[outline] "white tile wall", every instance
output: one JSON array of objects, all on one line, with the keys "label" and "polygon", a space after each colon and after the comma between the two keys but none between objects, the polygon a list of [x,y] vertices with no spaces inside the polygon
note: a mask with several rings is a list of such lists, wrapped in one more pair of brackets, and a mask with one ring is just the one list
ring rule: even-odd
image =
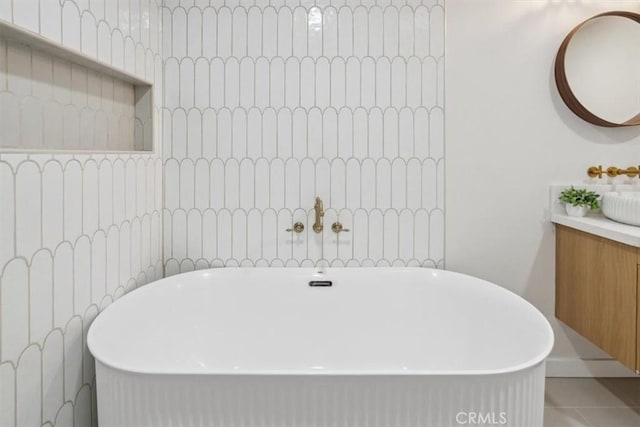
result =
[{"label": "white tile wall", "polygon": [[[210,266],[261,265],[306,266],[323,259],[334,265],[407,265],[442,266],[444,233],[443,208],[444,126],[443,101],[444,59],[444,5],[434,0],[358,2],[344,1],[172,1],[166,1],[162,12],[165,77],[163,121],[165,198],[164,225],[166,274]],[[324,235],[311,232],[314,196],[323,197],[326,210]],[[337,236],[328,229],[337,218],[352,232]],[[284,231],[298,220],[308,225],[303,235],[293,235]]]},{"label": "white tile wall", "polygon": [[[90,321],[105,307],[125,292],[162,276],[162,159],[158,148],[154,154],[58,154],[0,153],[0,427],[63,426],[86,427],[96,424],[94,363],[84,343]],[[160,1],[152,0],[0,0],[0,18],[81,51],[87,56],[118,67],[143,79],[161,83],[163,70],[160,41]],[[20,135],[46,147],[50,139],[92,139],[86,126],[65,125],[65,111],[56,110],[42,128],[37,123],[20,123],[18,117],[5,117],[6,103],[51,97],[67,106],[97,102],[89,92],[86,97],[58,88],[74,86],[76,73],[66,64],[6,43],[0,43],[0,71],[10,67],[22,67],[31,73],[33,80],[0,78],[1,129],[3,142]],[[112,139],[107,130],[107,148],[125,147],[122,135]],[[66,85],[50,85],[48,78],[66,78]],[[156,84],[154,99],[162,101],[162,84]],[[103,79],[101,87],[111,84]],[[12,56],[7,62],[8,49]]]}]

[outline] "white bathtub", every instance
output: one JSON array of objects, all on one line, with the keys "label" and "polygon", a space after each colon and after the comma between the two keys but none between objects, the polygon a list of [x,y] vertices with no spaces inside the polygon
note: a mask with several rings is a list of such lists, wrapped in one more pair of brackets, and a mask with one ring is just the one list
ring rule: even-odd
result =
[{"label": "white bathtub", "polygon": [[[172,276],[141,288],[119,299],[96,318],[89,331],[88,345],[96,360],[99,426],[104,427],[152,427],[175,426],[230,427],[430,427],[495,425],[519,427],[543,426],[544,362],[553,345],[552,329],[542,314],[522,298],[496,285],[471,277],[439,270],[382,268],[330,269],[321,274],[312,269],[270,269],[213,269]],[[332,281],[331,287],[311,287],[310,281]]]}]

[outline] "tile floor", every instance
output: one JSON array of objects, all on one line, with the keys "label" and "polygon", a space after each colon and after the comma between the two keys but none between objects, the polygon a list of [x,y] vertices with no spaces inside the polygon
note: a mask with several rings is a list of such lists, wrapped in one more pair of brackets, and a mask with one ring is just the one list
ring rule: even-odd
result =
[{"label": "tile floor", "polygon": [[640,378],[548,378],[546,386],[544,427],[640,427]]}]

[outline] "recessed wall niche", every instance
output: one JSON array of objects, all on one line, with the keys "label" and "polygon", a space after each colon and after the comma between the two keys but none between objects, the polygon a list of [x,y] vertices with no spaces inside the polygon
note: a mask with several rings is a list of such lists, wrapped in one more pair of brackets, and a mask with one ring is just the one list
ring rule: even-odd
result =
[{"label": "recessed wall niche", "polygon": [[19,29],[10,24],[0,21],[0,151],[38,150],[49,151],[65,150],[76,151],[152,151],[152,85],[147,82],[49,41],[36,34]]}]

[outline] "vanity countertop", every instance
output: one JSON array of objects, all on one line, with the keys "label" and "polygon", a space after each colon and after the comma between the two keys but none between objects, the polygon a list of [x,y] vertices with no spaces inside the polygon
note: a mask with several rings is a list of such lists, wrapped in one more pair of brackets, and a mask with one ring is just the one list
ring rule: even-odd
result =
[{"label": "vanity countertop", "polygon": [[633,226],[620,223],[611,220],[605,217],[601,214],[590,214],[584,217],[571,217],[565,214],[559,213],[555,213],[550,217],[553,223],[559,224],[602,237],[632,246],[640,248],[640,227]]},{"label": "vanity countertop", "polygon": [[[607,218],[601,213],[590,213],[584,217],[571,217],[567,215],[564,205],[558,199],[559,193],[570,185],[552,185],[550,188],[550,202],[549,209],[551,222],[569,227],[615,241],[635,247],[640,248],[640,227],[625,224],[613,221]],[[575,186],[579,188],[586,188],[601,194],[608,191],[640,191],[640,185],[595,185],[584,184]]]}]

